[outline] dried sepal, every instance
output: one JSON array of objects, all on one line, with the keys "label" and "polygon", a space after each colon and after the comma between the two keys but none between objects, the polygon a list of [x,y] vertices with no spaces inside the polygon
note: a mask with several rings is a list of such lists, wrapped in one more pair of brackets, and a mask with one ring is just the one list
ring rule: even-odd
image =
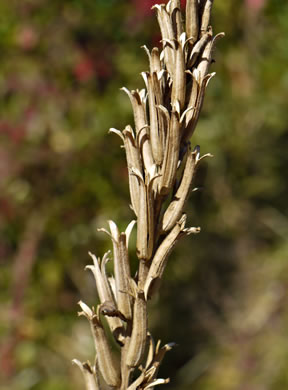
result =
[{"label": "dried sepal", "polygon": [[89,361],[81,363],[79,360],[73,358],[72,363],[77,365],[80,369],[82,373],[84,379],[85,385],[86,390],[100,390],[100,387],[98,377],[96,370],[96,367],[92,367]]},{"label": "dried sepal", "polygon": [[[102,260],[101,265],[101,270],[100,267],[100,258],[98,258],[93,254],[89,252],[89,254],[93,260],[94,265],[89,265],[84,268],[91,270],[94,276],[97,290],[101,304],[104,304],[105,302],[109,302],[116,308],[115,300],[114,299],[108,279],[106,274],[105,267],[106,264],[109,259],[109,252],[105,253]],[[112,333],[118,342],[122,343],[124,342],[123,329],[123,324],[119,318],[115,317],[111,318],[107,318],[107,321]]]},{"label": "dried sepal", "polygon": [[201,58],[200,59],[197,68],[199,72],[201,81],[203,80],[207,73],[211,62],[212,57],[211,57],[213,45],[213,37],[212,28],[208,28],[208,38],[204,47]]},{"label": "dried sepal", "polygon": [[113,245],[114,265],[114,272],[116,287],[116,300],[118,309],[124,316],[127,320],[131,319],[132,315],[131,302],[131,298],[128,292],[129,286],[128,288],[129,281],[131,277],[127,243],[125,233],[120,233],[117,226],[112,220],[108,221],[110,229],[112,240]]},{"label": "dried sepal", "polygon": [[126,87],[122,87],[121,90],[125,92],[128,96],[130,100],[132,107],[134,116],[134,120],[137,134],[141,128],[142,128],[147,124],[146,113],[145,115],[144,104],[143,99],[141,99],[141,95],[139,91],[138,90],[134,90],[130,91]]},{"label": "dried sepal", "polygon": [[155,343],[153,338],[151,334],[148,331],[148,334],[149,346],[147,355],[146,359],[145,370],[147,370],[151,365],[153,361],[155,353]]},{"label": "dried sepal", "polygon": [[133,173],[138,179],[140,188],[139,209],[139,214],[137,220],[137,255],[139,259],[144,260],[149,260],[152,254],[153,249],[154,235],[154,215],[153,182],[160,176],[154,172],[156,172],[156,168],[152,166],[152,168],[147,174],[145,182],[142,174],[138,171],[133,169]]},{"label": "dried sepal", "polygon": [[146,84],[147,88],[148,94],[149,109],[150,137],[152,152],[154,160],[157,165],[162,165],[163,156],[162,145],[159,132],[158,125],[158,121],[156,105],[156,99],[154,91],[152,75],[148,72],[143,72],[142,75]]},{"label": "dried sepal", "polygon": [[167,129],[168,123],[166,124],[162,113],[159,112],[159,106],[162,106],[163,102],[163,94],[161,85],[161,81],[158,77],[158,76],[155,71],[152,75],[153,89],[155,96],[155,100],[156,104],[155,106],[158,124],[158,134],[160,146],[161,156],[161,163],[162,165],[164,152],[163,152],[165,145],[165,138],[167,133]]},{"label": "dried sepal", "polygon": [[187,217],[184,213],[174,227],[161,243],[156,252],[153,258],[147,277],[144,287],[145,298],[151,297],[156,291],[159,286],[164,271],[167,263],[168,257],[179,238],[183,235],[187,235],[192,233],[196,233],[200,232],[200,228],[191,228],[185,229],[185,225]]},{"label": "dried sepal", "polygon": [[146,372],[146,377],[149,378],[149,381],[155,379],[158,373],[160,365],[166,354],[169,351],[174,347],[177,345],[174,342],[166,344],[160,348],[160,340],[159,340],[155,349],[153,359],[150,365],[147,367]]},{"label": "dried sepal", "polygon": [[99,365],[99,369],[105,381],[109,386],[114,387],[119,386],[121,380],[120,375],[120,370],[119,363],[113,354],[107,339],[105,333],[101,320],[99,316],[99,313],[95,313],[94,309],[92,310],[84,303],[80,300],[79,304],[83,312],[77,313],[80,315],[84,315],[89,321],[97,355],[97,360]]},{"label": "dried sepal", "polygon": [[161,378],[159,378],[152,381],[152,382],[143,387],[143,390],[151,389],[152,388],[155,386],[163,384],[166,384],[170,382],[170,379],[169,378],[163,379]]},{"label": "dried sepal", "polygon": [[133,129],[128,124],[123,132],[124,144],[126,155],[128,170],[129,184],[130,196],[133,210],[136,216],[138,212],[139,208],[139,187],[138,182],[134,175],[131,175],[131,169],[134,168],[140,171],[142,170],[142,165],[139,148],[138,147],[137,142],[134,136]]},{"label": "dried sepal", "polygon": [[205,0],[201,21],[201,28],[200,30],[202,35],[207,31],[210,23],[211,12],[212,10],[213,0]]},{"label": "dried sepal", "polygon": [[125,359],[125,362],[128,367],[137,367],[141,361],[143,357],[145,351],[147,340],[147,303],[144,296],[144,293],[141,289],[137,288],[135,292],[136,296],[134,304],[132,330],[131,336],[127,352]]},{"label": "dried sepal", "polygon": [[189,150],[181,182],[175,195],[164,214],[162,224],[162,231],[168,231],[173,228],[175,224],[179,219],[183,211],[184,206],[188,198],[190,191],[192,181],[195,170],[196,162],[196,151],[190,152]]},{"label": "dried sepal", "polygon": [[180,105],[180,109],[183,109],[185,103],[186,87],[185,61],[185,58],[182,46],[180,41],[174,40],[175,50],[175,65],[173,75],[173,80],[171,96],[171,104],[173,108],[174,104],[178,101]]},{"label": "dried sepal", "polygon": [[141,172],[134,169],[132,172],[138,180],[140,190],[139,193],[139,212],[137,218],[137,241],[136,245],[137,251],[137,255],[139,259],[147,259],[148,257],[147,239],[148,235],[148,221],[147,198],[147,194],[144,179]]},{"label": "dried sepal", "polygon": [[145,389],[152,388],[157,385],[161,384],[165,384],[169,382],[169,378],[165,379],[157,378],[159,367],[167,351],[171,350],[175,345],[175,343],[171,343],[167,344],[160,348],[160,339],[158,342],[156,348],[155,347],[152,337],[148,334],[150,344],[149,349],[148,356],[145,368],[141,368],[141,373],[137,379],[128,387],[128,390]]},{"label": "dried sepal", "polygon": [[186,3],[186,33],[188,38],[192,38],[190,40],[191,45],[192,45],[197,41],[199,33],[199,14],[198,9],[199,5],[198,4],[198,0],[187,0]]},{"label": "dried sepal", "polygon": [[192,67],[195,63],[199,55],[202,51],[206,45],[210,35],[209,36],[209,32],[206,32],[201,38],[201,39],[197,41],[191,52],[190,56],[188,60],[188,64],[187,66],[188,68]]},{"label": "dried sepal", "polygon": [[[183,141],[188,141],[194,132],[198,119],[200,114],[204,99],[206,88],[208,84],[211,79],[215,74],[216,73],[212,73],[206,75],[203,80],[199,86],[199,90],[196,96],[195,107],[195,108],[192,113],[187,115],[185,120],[186,124],[185,129],[183,133]],[[191,97],[192,99],[192,94]],[[194,94],[193,97],[194,99]]]},{"label": "dried sepal", "polygon": [[181,4],[180,0],[171,0],[170,5],[171,3],[170,11],[172,22],[173,29],[174,33],[174,38],[178,40],[184,30],[183,27],[182,17],[181,10]]},{"label": "dried sepal", "polygon": [[130,384],[127,390],[137,390],[142,389],[141,384],[144,382],[145,378],[145,372],[142,372],[136,380]]},{"label": "dried sepal", "polygon": [[[138,141],[138,146],[141,151],[144,164],[145,168],[148,169],[154,164],[151,147],[149,133],[148,135],[147,126],[148,126],[147,122],[145,106],[144,95],[141,91],[130,91],[124,87],[122,89],[128,96],[130,100],[132,107],[134,115],[134,119],[136,130],[137,137]],[[138,137],[138,133],[141,132],[141,136]]]},{"label": "dried sepal", "polygon": [[161,172],[161,178],[160,191],[162,195],[167,195],[174,184],[176,177],[176,172],[179,158],[180,136],[180,108],[177,109],[177,105],[175,104],[170,118],[168,132],[166,141],[166,145],[162,169]]},{"label": "dried sepal", "polygon": [[154,47],[151,51],[151,54],[148,48],[147,48],[145,44],[143,47],[142,45],[142,47],[148,55],[150,68],[150,74],[153,74],[154,72],[157,74],[161,72],[162,70],[160,58],[159,48]]},{"label": "dried sepal", "polygon": [[163,48],[165,63],[167,70],[171,75],[173,74],[174,60],[174,56],[173,49],[169,46],[165,44],[165,41],[173,41],[174,37],[173,27],[170,15],[166,8],[165,4],[158,5],[160,4],[156,4],[151,8],[155,8],[157,11],[157,17],[162,37],[163,44]]}]

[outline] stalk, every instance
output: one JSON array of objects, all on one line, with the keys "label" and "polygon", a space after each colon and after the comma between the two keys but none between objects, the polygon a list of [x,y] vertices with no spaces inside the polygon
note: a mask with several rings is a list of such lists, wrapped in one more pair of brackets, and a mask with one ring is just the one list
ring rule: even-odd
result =
[{"label": "stalk", "polygon": [[[190,139],[195,130],[209,80],[215,75],[208,72],[212,61],[212,51],[217,40],[223,33],[214,36],[210,23],[213,0],[187,0],[184,12],[180,8],[180,0],[171,0],[166,4],[154,6],[162,37],[162,52],[157,47],[150,50],[144,46],[149,58],[149,70],[141,73],[147,89],[130,91],[126,88],[121,88],[129,97],[134,115],[134,126],[129,125],[122,131],[109,129],[121,138],[126,154],[131,205],[137,221],[137,238],[135,251],[139,261],[136,275],[131,275],[129,256],[129,237],[135,221],[129,224],[125,232],[121,233],[114,221],[109,221],[110,231],[100,229],[108,234],[112,241],[114,270],[114,277],[108,277],[105,270],[108,254],[104,255],[102,261],[91,253],[94,264],[86,266],[94,273],[100,303],[95,310],[80,302],[82,313],[90,323],[95,345],[97,369],[85,363],[74,360],[81,370],[85,380],[86,390],[95,389],[106,389],[107,385],[116,390],[142,390],[153,388],[157,385],[168,383],[169,379],[157,378],[160,365],[166,352],[174,346],[172,342],[161,347],[159,341],[156,346],[148,329],[147,303],[159,289],[170,254],[181,237],[201,232],[199,227],[186,227],[186,202],[193,187],[193,182],[198,166],[206,155],[200,157],[200,149],[198,145],[191,147]],[[111,337],[119,344],[120,353],[115,355],[110,344]],[[101,325],[105,316],[109,327]]]}]

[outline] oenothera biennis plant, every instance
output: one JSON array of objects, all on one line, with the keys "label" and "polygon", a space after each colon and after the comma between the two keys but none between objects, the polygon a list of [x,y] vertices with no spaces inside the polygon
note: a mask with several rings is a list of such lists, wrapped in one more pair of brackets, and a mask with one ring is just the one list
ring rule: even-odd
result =
[{"label": "oenothera biennis plant", "polygon": [[[109,230],[99,229],[109,235],[112,242],[114,271],[112,276],[106,275],[106,264],[110,259],[110,253],[106,253],[101,259],[90,253],[93,263],[85,267],[93,272],[100,302],[95,309],[80,301],[81,315],[85,316],[90,324],[96,351],[95,364],[73,360],[80,368],[84,377],[87,390],[96,390],[109,387],[122,390],[146,390],[160,384],[167,383],[169,379],[157,379],[160,364],[166,352],[173,348],[173,343],[161,346],[159,342],[155,344],[152,336],[148,330],[147,302],[158,290],[171,251],[180,238],[200,231],[200,227],[186,227],[186,216],[184,209],[191,190],[195,173],[202,159],[210,155],[200,156],[200,146],[191,147],[190,140],[194,132],[203,103],[206,88],[214,73],[209,73],[213,50],[216,40],[224,34],[214,35],[209,22],[213,0],[187,0],[185,14],[182,14],[180,0],[170,0],[168,4],[154,5],[162,37],[162,51],[155,47],[151,51],[144,45],[149,61],[149,71],[141,73],[146,87],[141,90],[133,90],[123,89],[130,99],[134,115],[134,127],[129,125],[122,131],[113,128],[109,131],[115,133],[122,139],[126,154],[131,204],[137,223],[136,253],[139,261],[137,275],[131,275],[128,248],[130,235],[135,223],[134,219],[123,233],[112,220],[108,222]],[[119,352],[112,350],[110,343],[111,335],[119,345]],[[103,321],[107,321],[107,326],[103,326]]]}]

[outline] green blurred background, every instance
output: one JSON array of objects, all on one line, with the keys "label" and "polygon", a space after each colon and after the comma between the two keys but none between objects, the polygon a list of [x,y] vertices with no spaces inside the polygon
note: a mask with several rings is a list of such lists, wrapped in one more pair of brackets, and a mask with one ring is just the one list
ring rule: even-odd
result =
[{"label": "green blurred background", "polygon": [[[150,5],[158,1],[132,0],[0,0],[0,289],[0,390],[83,390],[81,374],[70,362],[74,358],[93,360],[93,348],[86,320],[77,318],[77,303],[80,298],[91,305],[97,302],[93,279],[83,268],[89,262],[88,249],[100,256],[111,247],[108,238],[96,230],[112,218],[123,229],[133,217],[128,205],[128,186],[124,152],[117,137],[106,133],[110,127],[122,128],[128,123],[133,124],[130,103],[119,87],[143,88],[140,72],[148,69],[147,58],[140,45],[151,47],[159,42],[159,31]],[[160,295],[150,306],[150,327],[153,335],[165,342],[175,341],[179,346],[167,355],[160,371],[160,377],[171,376],[171,383],[165,388],[181,390],[282,390],[288,387],[288,240],[287,172],[288,161],[288,2],[276,0],[217,0],[214,5],[213,20],[214,32],[226,31],[226,37],[217,44],[212,70],[218,73],[209,86],[193,145],[200,144],[203,153],[211,152],[215,156],[201,166],[195,184],[202,190],[192,194],[187,210],[190,224],[202,227],[202,234],[182,240],[171,257]],[[135,264],[133,238],[130,255]]]}]

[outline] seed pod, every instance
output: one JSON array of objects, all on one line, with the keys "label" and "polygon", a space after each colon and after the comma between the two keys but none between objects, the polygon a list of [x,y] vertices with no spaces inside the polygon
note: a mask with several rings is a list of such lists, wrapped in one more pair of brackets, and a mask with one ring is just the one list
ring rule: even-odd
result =
[{"label": "seed pod", "polygon": [[195,171],[196,161],[196,151],[193,152],[189,151],[186,163],[181,182],[175,195],[164,214],[162,224],[162,231],[168,231],[173,228],[175,224],[179,219],[183,211],[183,206],[184,208],[185,203],[188,198],[193,177]]},{"label": "seed pod", "polygon": [[138,91],[130,91],[124,87],[122,89],[128,96],[130,100],[134,114],[134,118],[139,149],[141,150],[143,159],[144,165],[147,171],[154,165],[149,135],[147,131],[147,125],[148,127],[147,120],[145,110],[145,106],[142,94]]},{"label": "seed pod", "polygon": [[91,331],[93,336],[100,371],[105,381],[109,386],[114,387],[119,386],[121,380],[120,377],[120,368],[118,362],[113,355],[104,331],[104,329],[99,316],[99,313],[97,314],[87,306],[87,305],[80,301],[79,304],[82,310],[78,315],[84,315],[89,321],[91,327]]},{"label": "seed pod", "polygon": [[170,75],[174,74],[173,73],[174,61],[174,55],[173,50],[170,46],[164,45],[165,41],[173,41],[174,37],[173,27],[171,19],[169,14],[164,4],[158,5],[160,4],[155,4],[152,8],[152,9],[156,8],[157,10],[157,16],[158,22],[161,32],[163,44],[163,48],[165,63],[167,69]]},{"label": "seed pod", "polygon": [[193,38],[190,40],[191,46],[197,41],[199,33],[199,27],[198,4],[198,0],[187,0],[186,3],[186,30],[187,38]]},{"label": "seed pod", "polygon": [[212,10],[213,0],[206,0],[203,11],[201,21],[201,35],[203,35],[208,29],[208,27],[210,23],[211,12]]},{"label": "seed pod", "polygon": [[137,179],[131,173],[132,167],[142,172],[142,164],[140,154],[137,143],[135,139],[133,131],[131,126],[127,126],[123,132],[124,143],[126,154],[127,163],[128,169],[129,183],[130,195],[132,206],[136,216],[138,212],[139,206],[139,187]]},{"label": "seed pod", "polygon": [[145,351],[147,339],[147,303],[145,299],[143,291],[138,289],[136,293],[136,298],[134,304],[133,316],[132,331],[131,337],[126,357],[126,365],[129,367],[137,367],[141,361]]},{"label": "seed pod", "polygon": [[212,34],[212,30],[211,27],[208,31],[208,38],[201,57],[197,68],[199,72],[201,82],[202,81],[206,75],[211,62],[211,55],[213,44]]},{"label": "seed pod", "polygon": [[161,165],[162,164],[163,156],[162,146],[159,134],[158,123],[156,104],[155,95],[153,85],[152,75],[148,72],[142,72],[142,76],[145,82],[147,88],[148,94],[149,107],[150,127],[150,137],[153,157],[156,164]]},{"label": "seed pod", "polygon": [[182,46],[180,41],[174,40],[175,50],[175,66],[173,74],[173,80],[171,98],[171,103],[173,108],[177,101],[179,102],[181,111],[183,109],[185,102],[186,85],[185,62],[184,54]]},{"label": "seed pod", "polygon": [[[183,140],[184,142],[189,140],[193,133],[195,129],[203,103],[205,94],[206,88],[209,82],[215,74],[216,73],[211,73],[213,74],[207,74],[199,86],[199,90],[197,95],[196,97],[195,108],[192,113],[187,115],[185,121],[188,122],[185,129],[183,133]],[[192,99],[192,94],[191,97]]]},{"label": "seed pod", "polygon": [[180,110],[175,103],[175,105],[171,114],[171,117],[169,125],[163,164],[161,172],[161,185],[160,190],[162,195],[167,195],[174,184],[176,177],[176,172],[179,158],[180,136]]},{"label": "seed pod", "polygon": [[170,8],[170,12],[174,34],[174,38],[177,40],[179,39],[184,30],[183,29],[182,17],[181,12],[181,5],[180,0],[172,0],[170,4],[171,4]]},{"label": "seed pod", "polygon": [[150,52],[146,45],[143,45],[142,47],[145,51],[148,56],[149,60],[150,70],[150,74],[153,74],[154,72],[158,73],[162,70],[161,67],[161,63],[160,58],[159,49],[155,47],[152,50],[150,54]]},{"label": "seed pod", "polygon": [[[110,229],[113,246],[114,262],[114,272],[116,287],[116,300],[118,309],[124,316],[127,320],[131,319],[132,315],[131,306],[131,297],[128,292],[128,286],[131,276],[130,271],[130,267],[128,255],[128,248],[126,242],[126,233],[120,233],[117,226],[112,220],[108,221]],[[134,220],[132,223],[134,224]]]},{"label": "seed pod", "polygon": [[192,50],[189,58],[187,67],[190,68],[194,65],[199,55],[202,51],[206,45],[209,38],[209,32],[206,32],[201,38],[195,45]]},{"label": "seed pod", "polygon": [[[108,256],[109,252],[105,253],[103,257],[101,266],[102,272],[100,270],[100,257],[98,260],[96,256],[89,252],[89,255],[92,257],[94,265],[89,265],[84,268],[86,269],[90,269],[94,276],[97,290],[99,297],[101,303],[110,302],[116,307],[115,301],[111,291],[110,284],[109,284],[105,270],[105,266],[109,258]],[[123,330],[123,324],[120,318],[114,317],[108,317],[107,321],[112,333],[118,342],[123,343],[124,339],[122,332]]]},{"label": "seed pod", "polygon": [[148,257],[147,239],[148,235],[148,221],[147,198],[147,194],[143,177],[141,173],[137,170],[133,170],[133,174],[137,177],[140,189],[139,194],[139,211],[137,221],[137,241],[136,245],[137,251],[137,255],[139,259],[147,259]]},{"label": "seed pod", "polygon": [[185,225],[187,217],[184,213],[181,218],[159,246],[153,258],[148,274],[145,284],[144,289],[145,298],[151,297],[159,286],[161,279],[167,263],[168,257],[173,248],[181,235],[188,235],[192,233],[196,233],[200,232],[200,228],[185,228]]}]

